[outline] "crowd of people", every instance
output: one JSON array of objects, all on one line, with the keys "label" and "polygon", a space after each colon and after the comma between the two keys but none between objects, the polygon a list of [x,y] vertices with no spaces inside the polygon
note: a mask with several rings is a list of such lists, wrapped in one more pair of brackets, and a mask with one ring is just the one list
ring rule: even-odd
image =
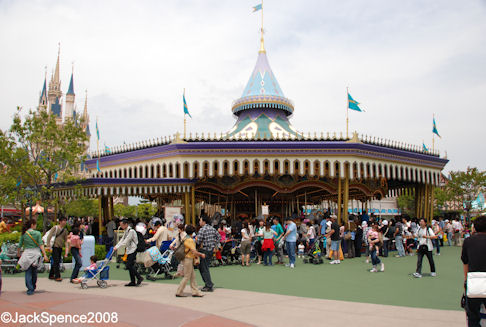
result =
[{"label": "crowd of people", "polygon": [[[423,257],[427,257],[430,267],[430,276],[437,276],[434,255],[440,255],[440,248],[444,246],[464,246],[461,258],[465,266],[465,280],[468,272],[475,271],[486,272],[485,258],[477,260],[479,248],[486,249],[484,216],[476,219],[475,229],[463,225],[459,219],[450,220],[439,218],[428,225],[426,220],[401,216],[387,220],[376,217],[350,215],[347,222],[340,224],[335,215],[326,214],[320,219],[309,219],[293,215],[282,221],[277,217],[267,217],[259,219],[238,219],[230,225],[223,219],[215,222],[203,214],[197,227],[180,221],[176,230],[168,230],[163,219],[153,218],[148,225],[149,231],[141,241],[135,226],[140,222],[127,219],[113,220],[105,225],[105,244],[116,250],[123,246],[126,251],[126,266],[131,280],[126,286],[139,286],[144,279],[135,267],[135,261],[141,242],[161,247],[163,242],[172,241],[170,248],[175,252],[181,252],[178,274],[183,277],[176,292],[176,297],[185,297],[184,288],[189,281],[193,297],[202,297],[204,292],[214,292],[214,286],[210,271],[211,264],[225,243],[237,241],[242,266],[247,267],[253,264],[269,266],[284,264],[292,269],[296,267],[296,256],[303,257],[318,248],[320,256],[329,259],[331,265],[340,264],[344,259],[365,256],[367,262],[371,261],[370,273],[385,272],[385,266],[380,257],[388,257],[391,250],[396,250],[396,258],[417,255],[417,264],[413,277],[421,278]],[[64,258],[70,252],[75,262],[70,279],[70,283],[79,283],[82,279],[78,278],[81,265],[80,254],[84,236],[91,231],[86,221],[61,217],[56,225],[43,236],[36,229],[36,219],[25,221],[19,245],[23,252],[18,264],[24,270],[27,294],[32,295],[36,290],[37,266],[41,260],[47,261],[47,251],[52,253],[52,268],[49,273],[49,279],[61,282],[59,264],[64,251]],[[197,288],[194,266],[200,271],[204,285],[201,289]],[[470,311],[474,313],[479,301],[468,299]],[[115,245],[115,232],[119,229],[123,230],[123,235]],[[96,256],[90,264],[96,265]]]}]

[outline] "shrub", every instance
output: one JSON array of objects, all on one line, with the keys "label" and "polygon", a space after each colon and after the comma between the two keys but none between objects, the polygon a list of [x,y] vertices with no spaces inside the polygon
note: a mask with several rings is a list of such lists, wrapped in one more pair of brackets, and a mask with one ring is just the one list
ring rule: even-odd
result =
[{"label": "shrub", "polygon": [[0,234],[0,246],[5,242],[9,241],[14,243],[18,243],[20,239],[21,233],[17,232],[12,232],[10,233],[4,233]]},{"label": "shrub", "polygon": [[95,255],[97,256],[98,260],[103,260],[106,256],[107,252],[105,246],[106,245],[100,245],[96,244],[95,247]]}]

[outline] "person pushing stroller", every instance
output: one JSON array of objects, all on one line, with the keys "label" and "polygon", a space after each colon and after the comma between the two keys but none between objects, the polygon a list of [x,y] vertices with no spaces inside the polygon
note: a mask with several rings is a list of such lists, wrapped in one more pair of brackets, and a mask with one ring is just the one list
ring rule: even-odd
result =
[{"label": "person pushing stroller", "polygon": [[143,278],[137,270],[135,266],[135,262],[137,253],[138,238],[137,233],[130,225],[129,227],[128,219],[123,219],[120,224],[120,227],[125,231],[122,238],[114,248],[114,251],[118,251],[116,250],[125,245],[127,257],[127,267],[129,271],[130,277],[130,283],[124,285],[128,287],[138,286],[143,282]]}]

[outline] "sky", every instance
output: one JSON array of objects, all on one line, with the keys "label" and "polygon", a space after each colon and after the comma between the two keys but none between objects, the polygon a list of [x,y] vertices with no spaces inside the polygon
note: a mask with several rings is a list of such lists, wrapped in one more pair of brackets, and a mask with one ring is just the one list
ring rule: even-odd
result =
[{"label": "sky", "polygon": [[[91,131],[98,118],[102,145],[113,146],[171,135],[183,131],[182,93],[184,89],[192,119],[188,119],[188,132],[202,134],[228,132],[236,121],[231,112],[231,103],[240,97],[256,62],[259,47],[261,12],[251,13],[260,0],[84,1],[0,0],[0,128],[7,130],[18,105],[27,110],[37,107],[46,67],[49,80],[55,64],[60,42],[62,91],[66,92],[73,67],[77,109],[82,110],[87,89]],[[363,134],[430,147],[432,142],[432,116],[436,117],[438,131],[442,137],[435,140],[435,148],[450,160],[444,171],[463,170],[470,166],[486,170],[486,156],[483,127],[486,119],[486,0],[422,0],[392,1],[264,0],[265,47],[271,67],[285,95],[295,103],[295,111],[290,121],[297,130],[310,133],[345,132],[346,87],[366,112],[350,112],[350,130]],[[90,148],[97,148],[94,132]]]}]

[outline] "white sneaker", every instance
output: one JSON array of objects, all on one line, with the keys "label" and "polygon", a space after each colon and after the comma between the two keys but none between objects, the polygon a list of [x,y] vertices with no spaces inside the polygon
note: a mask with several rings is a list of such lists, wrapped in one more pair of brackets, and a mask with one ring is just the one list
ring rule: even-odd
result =
[{"label": "white sneaker", "polygon": [[413,277],[417,278],[421,278],[422,276],[422,275],[416,272],[412,274],[413,276]]},{"label": "white sneaker", "polygon": [[293,269],[294,268],[294,264],[291,264],[290,267],[291,268]]},{"label": "white sneaker", "polygon": [[329,263],[331,264],[336,264],[337,263],[336,260],[334,260]]},{"label": "white sneaker", "polygon": [[378,272],[377,271],[376,267],[374,267],[369,271],[372,273]]},{"label": "white sneaker", "polygon": [[385,271],[385,268],[384,263],[381,263],[381,267],[380,271],[383,272]]},{"label": "white sneaker", "polygon": [[337,260],[336,264],[340,264],[342,262],[339,260]]},{"label": "white sneaker", "polygon": [[431,272],[430,276],[432,277],[436,277],[437,276],[436,272]]}]

